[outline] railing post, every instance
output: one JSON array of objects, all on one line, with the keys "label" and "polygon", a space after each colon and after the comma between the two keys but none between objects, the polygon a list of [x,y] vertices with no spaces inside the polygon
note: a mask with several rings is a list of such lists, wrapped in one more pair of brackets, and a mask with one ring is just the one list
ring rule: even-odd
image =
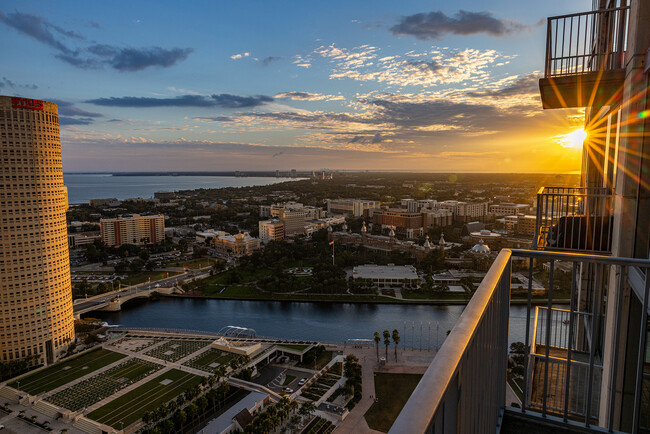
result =
[{"label": "railing post", "polygon": [[622,303],[622,295],[625,282],[625,276],[626,268],[622,264],[619,268],[619,272],[618,287],[616,291],[615,307],[614,311],[616,316],[615,326],[613,338],[613,349],[614,351],[612,365],[612,369],[610,385],[610,398],[608,420],[608,431],[613,432],[616,394],[616,382],[618,363],[619,343],[618,341],[620,330]]},{"label": "railing post", "polygon": [[578,270],[578,263],[574,262],[572,270],[572,279],[570,300],[569,323],[569,335],[567,349],[567,359],[565,375],[564,407],[563,421],[566,423],[568,419],[568,413],[569,403],[568,405],[569,396],[571,369],[572,347],[574,335],[575,319],[574,311],[575,309],[575,304],[577,296],[576,292],[577,288],[576,281]]},{"label": "railing post", "polygon": [[551,258],[550,264],[548,298],[548,305],[546,319],[546,331],[545,354],[545,365],[543,391],[543,405],[542,416],[547,417],[547,408],[548,378],[550,355],[550,343],[551,327],[550,314],[552,310],[552,298],[554,279],[554,265],[555,260]]},{"label": "railing post", "polygon": [[643,378],[643,370],[646,351],[645,351],[647,331],[647,323],[648,315],[647,315],[649,291],[650,287],[650,276],[648,276],[650,270],[646,269],[645,283],[643,303],[643,309],[641,313],[641,317],[639,333],[640,333],[639,338],[636,380],[634,402],[634,408],[632,430],[633,434],[639,431],[639,419],[641,408],[641,398]]},{"label": "railing post", "polygon": [[[522,402],[522,412],[525,413],[527,405],[528,381],[528,365],[531,353],[530,338],[530,326],[531,306],[532,290],[533,268],[533,258],[529,258],[529,275],[528,284],[527,307],[525,341],[524,372],[524,376],[522,390],[523,399]],[[539,195],[538,197],[538,203],[539,201]]]}]

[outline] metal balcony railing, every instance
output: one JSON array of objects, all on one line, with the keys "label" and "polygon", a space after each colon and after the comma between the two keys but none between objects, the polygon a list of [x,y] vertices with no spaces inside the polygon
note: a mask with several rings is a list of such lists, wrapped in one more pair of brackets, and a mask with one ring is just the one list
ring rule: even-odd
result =
[{"label": "metal balcony railing", "polygon": [[547,18],[547,30],[545,78],[582,74],[590,72],[613,70],[622,68],[628,27],[629,6],[551,17]]},{"label": "metal balcony railing", "polygon": [[584,252],[604,254],[611,253],[611,242],[613,223],[613,215],[614,197],[610,189],[604,188],[578,187],[542,187],[537,195],[537,216],[535,237],[532,248],[542,250]]},{"label": "metal balcony railing", "polygon": [[[650,269],[650,260],[560,252],[503,249],[388,433],[498,433],[505,418],[516,413],[519,418],[529,419],[535,433],[544,430],[537,424],[548,421],[565,426],[567,432],[576,427],[582,430],[598,427],[612,431],[616,422],[627,425],[617,427],[622,432],[647,432],[650,426],[650,360],[645,360],[650,286],[650,279],[645,277],[645,292],[640,297],[640,329],[634,331],[628,323],[627,336],[622,336],[625,299],[631,269]],[[506,408],[505,393],[508,362],[508,334],[512,257],[525,258],[528,263],[529,283],[527,300],[524,348],[528,349],[523,358],[523,401],[520,409]],[[532,281],[543,276],[547,281],[545,307],[533,310]],[[628,419],[617,419],[617,411],[622,411],[621,387],[626,387],[625,406],[632,413]],[[563,278],[556,266],[560,261],[572,263],[570,282]],[[619,339],[624,339],[632,349],[639,348],[638,357],[619,353]],[[611,349],[606,373],[603,361],[606,331],[610,331]],[[617,368],[622,361],[626,361],[625,386],[621,382]],[[558,308],[554,303],[559,299],[565,303],[568,297],[568,308]],[[610,285],[615,285],[614,297],[606,297]],[[542,267],[540,263],[547,263],[549,268]]]}]

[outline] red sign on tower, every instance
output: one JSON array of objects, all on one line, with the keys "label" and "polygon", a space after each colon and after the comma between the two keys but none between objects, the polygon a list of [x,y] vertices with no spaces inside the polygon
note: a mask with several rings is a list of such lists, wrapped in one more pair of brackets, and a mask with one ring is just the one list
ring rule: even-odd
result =
[{"label": "red sign on tower", "polygon": [[38,110],[43,110],[44,105],[42,100],[31,99],[27,98],[16,97],[12,97],[12,108],[20,108]]}]

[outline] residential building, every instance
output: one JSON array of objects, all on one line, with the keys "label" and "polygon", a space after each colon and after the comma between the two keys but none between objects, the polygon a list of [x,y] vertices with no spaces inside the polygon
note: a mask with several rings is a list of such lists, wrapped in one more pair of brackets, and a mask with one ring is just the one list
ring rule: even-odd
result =
[{"label": "residential building", "polygon": [[505,203],[489,205],[489,211],[496,216],[524,215],[528,213],[530,209],[530,205],[525,204]]},{"label": "residential building", "polygon": [[66,218],[68,205],[67,190],[63,182],[58,110],[57,104],[45,101],[15,97],[0,96],[0,156],[0,231],[0,363],[29,359],[30,364],[51,364],[61,357],[75,337]]},{"label": "residential building", "polygon": [[100,224],[102,240],[106,245],[113,247],[118,247],[124,244],[131,244],[141,246],[161,243],[165,238],[165,232],[164,215],[159,215],[143,216],[135,214],[130,216],[108,219],[101,219]]},{"label": "residential building", "polygon": [[448,226],[453,224],[453,214],[451,211],[444,209],[433,210],[422,208],[420,211],[422,215],[424,229],[429,229],[435,227],[443,227]]},{"label": "residential building", "polygon": [[[592,11],[548,18],[545,71],[539,84],[543,108],[585,108],[586,123],[580,187],[544,186],[537,195],[537,220],[532,250],[502,250],[389,432],[393,433],[456,432],[607,432],[650,433],[649,357],[650,237],[650,146],[648,99],[650,72],[650,4],[647,0],[594,0]],[[547,268],[547,305],[526,308],[527,326],[523,333],[521,383],[523,401],[514,408],[506,397],[509,338],[508,326],[513,258],[524,258],[532,266],[523,273],[532,282],[533,266]],[[568,298],[568,305],[557,307],[557,298]],[[570,263],[556,266],[558,261]]]},{"label": "residential building", "polygon": [[232,235],[225,233],[220,234],[212,239],[210,242],[211,246],[216,250],[222,253],[237,257],[249,255],[255,251],[260,250],[260,239],[250,236],[248,232]]},{"label": "residential building", "polygon": [[262,243],[266,244],[272,241],[282,241],[285,237],[284,223],[278,219],[272,219],[258,222],[259,233],[259,237]]},{"label": "residential building", "polygon": [[378,201],[351,199],[327,199],[327,210],[328,216],[340,214],[358,217],[363,216],[365,211],[380,208],[380,202]]},{"label": "residential building", "polygon": [[452,200],[446,200],[448,201],[439,202],[438,204],[441,209],[446,209],[452,212],[454,220],[457,221],[467,222],[477,220],[483,220],[488,212],[488,202],[468,202]]}]

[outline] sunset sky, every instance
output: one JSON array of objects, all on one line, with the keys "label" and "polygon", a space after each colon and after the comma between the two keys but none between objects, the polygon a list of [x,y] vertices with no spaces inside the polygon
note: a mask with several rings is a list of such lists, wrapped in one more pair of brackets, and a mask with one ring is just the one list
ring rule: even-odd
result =
[{"label": "sunset sky", "polygon": [[7,0],[0,5],[0,37],[3,59],[0,65],[0,94],[49,100],[59,105],[64,171],[234,170],[341,169],[514,172],[566,172],[579,170],[581,152],[560,137],[581,127],[585,116],[578,109],[542,111],[537,82],[543,69],[547,16],[590,10],[591,0],[530,2],[518,0],[472,1],[270,1],[112,1],[108,2]]}]

